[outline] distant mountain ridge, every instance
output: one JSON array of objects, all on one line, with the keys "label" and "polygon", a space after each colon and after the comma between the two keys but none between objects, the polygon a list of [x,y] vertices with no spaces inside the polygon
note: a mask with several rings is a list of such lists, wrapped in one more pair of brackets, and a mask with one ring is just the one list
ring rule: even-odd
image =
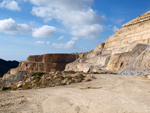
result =
[{"label": "distant mountain ridge", "polygon": [[15,61],[6,61],[0,58],[0,77],[4,76],[2,75],[8,72],[7,71],[11,69],[12,68],[16,68],[18,66],[19,62],[14,60]]}]

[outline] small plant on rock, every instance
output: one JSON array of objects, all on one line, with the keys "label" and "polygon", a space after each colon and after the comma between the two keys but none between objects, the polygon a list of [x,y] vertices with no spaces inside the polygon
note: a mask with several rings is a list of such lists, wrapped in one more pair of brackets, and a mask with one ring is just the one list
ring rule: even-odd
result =
[{"label": "small plant on rock", "polygon": [[35,76],[39,76],[40,77],[46,73],[41,72],[37,72],[31,75],[33,76],[31,77]]},{"label": "small plant on rock", "polygon": [[3,86],[2,88],[2,92],[3,91],[11,90],[11,87],[7,87]]},{"label": "small plant on rock", "polygon": [[22,88],[25,89],[30,89],[30,87],[28,83],[25,83]]},{"label": "small plant on rock", "polygon": [[76,77],[79,77],[77,78],[83,80],[84,78],[83,74],[80,74]]}]

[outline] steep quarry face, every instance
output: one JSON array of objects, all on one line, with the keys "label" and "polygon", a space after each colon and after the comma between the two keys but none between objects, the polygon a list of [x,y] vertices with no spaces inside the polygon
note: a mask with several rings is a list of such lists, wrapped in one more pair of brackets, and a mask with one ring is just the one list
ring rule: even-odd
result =
[{"label": "steep quarry face", "polygon": [[102,54],[103,49],[104,47],[104,43],[101,44],[95,47],[95,49],[87,53],[83,54],[83,56],[75,61],[66,65],[65,70],[66,71],[82,71],[86,73],[89,72],[94,72],[92,71],[96,72],[98,71],[97,69],[106,67],[108,62],[110,58],[110,54]]},{"label": "steep quarry face", "polygon": [[[72,70],[73,71],[93,72],[97,72],[102,69],[104,69],[114,71],[119,71],[125,68],[126,66],[131,65],[132,62],[139,56],[141,56],[142,52],[147,48],[149,43],[150,43],[150,11],[138,17],[123,25],[123,27],[121,28],[115,33],[107,39],[106,40],[104,44],[101,44],[98,46],[92,51],[87,53],[81,58],[73,62],[74,63],[67,64],[65,70],[68,71]],[[148,67],[145,65],[141,65],[139,61],[138,66],[139,67],[143,69]],[[133,64],[135,65],[131,68],[134,70],[139,69],[136,64]],[[100,49],[96,49],[97,47],[102,48]]]},{"label": "steep quarry face", "polygon": [[42,55],[39,55],[29,56],[26,61],[20,62],[18,69],[20,70],[33,71],[41,71],[48,72],[52,69],[55,69],[61,71],[65,69],[66,64],[72,62],[78,58],[79,56],[80,55],[72,54],[46,54]]},{"label": "steep quarry face", "polygon": [[150,11],[138,17],[123,25],[123,27],[118,30],[119,31],[115,33],[107,39],[106,39],[104,48],[104,52],[108,51],[112,53],[113,54],[117,53],[121,53],[130,51],[131,44],[132,45],[136,43],[149,44],[150,42]]},{"label": "steep quarry face", "polygon": [[[135,59],[143,53],[143,51],[145,51],[147,47],[149,47],[148,45],[142,44],[137,44],[133,45],[133,46],[132,50],[128,52],[120,53],[112,55],[108,64],[107,65],[107,70],[118,71],[122,70],[123,69],[127,66],[131,64]],[[136,69],[138,65],[133,68]],[[143,66],[139,66],[141,67],[141,70],[144,66],[142,67]],[[141,60],[140,62],[142,62]]]}]

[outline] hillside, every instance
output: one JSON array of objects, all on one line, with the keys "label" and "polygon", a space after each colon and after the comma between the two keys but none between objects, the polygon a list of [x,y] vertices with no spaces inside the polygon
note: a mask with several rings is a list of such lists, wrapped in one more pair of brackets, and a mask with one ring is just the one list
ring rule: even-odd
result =
[{"label": "hillside", "polygon": [[0,76],[4,76],[2,75],[4,74],[9,70],[12,68],[16,68],[18,66],[19,62],[17,61],[6,61],[2,59],[0,59]]}]

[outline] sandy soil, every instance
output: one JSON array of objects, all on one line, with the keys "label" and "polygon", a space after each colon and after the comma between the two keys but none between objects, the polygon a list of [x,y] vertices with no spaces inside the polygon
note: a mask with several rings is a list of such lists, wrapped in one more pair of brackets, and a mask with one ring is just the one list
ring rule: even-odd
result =
[{"label": "sandy soil", "polygon": [[90,82],[85,82],[77,84],[72,84],[72,85],[49,88],[48,88],[29,90],[14,91],[6,92],[0,92],[0,113],[150,113],[150,80],[146,80],[141,77],[116,75],[104,75],[96,74],[98,75],[94,75],[97,79],[94,80]]}]

